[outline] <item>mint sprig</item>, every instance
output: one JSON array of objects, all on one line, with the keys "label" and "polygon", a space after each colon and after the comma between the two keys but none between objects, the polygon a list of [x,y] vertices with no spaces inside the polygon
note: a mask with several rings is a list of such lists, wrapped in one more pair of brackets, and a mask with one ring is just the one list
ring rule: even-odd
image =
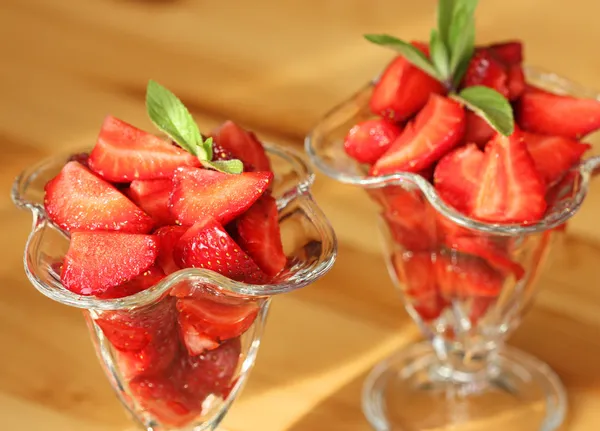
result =
[{"label": "mint sprig", "polygon": [[240,160],[212,161],[213,153],[213,144],[212,137],[204,140],[195,121],[181,100],[166,88],[151,79],[147,84],[146,99],[146,109],[151,120],[158,129],[167,135],[183,149],[196,156],[204,167],[227,173],[240,174],[243,170],[243,165]]},{"label": "mint sprig", "polygon": [[426,56],[416,47],[398,38],[385,34],[367,34],[363,36],[370,42],[393,49],[403,55],[405,59],[435,79],[439,81],[448,89],[450,97],[459,101],[483,118],[498,132],[507,136],[514,132],[514,117],[511,105],[501,94],[491,88],[479,86],[466,88],[457,95],[457,90],[467,70],[470,61],[475,51],[475,19],[474,14],[479,0],[439,0],[437,12],[437,29],[433,29],[430,36],[430,59]]}]

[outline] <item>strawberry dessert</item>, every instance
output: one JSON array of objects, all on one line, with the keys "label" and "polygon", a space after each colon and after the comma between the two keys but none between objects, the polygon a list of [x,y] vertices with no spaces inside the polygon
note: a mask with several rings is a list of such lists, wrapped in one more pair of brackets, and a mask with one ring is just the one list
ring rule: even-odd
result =
[{"label": "strawberry dessert", "polygon": [[[367,113],[348,131],[343,144],[346,154],[358,163],[366,176],[377,177],[406,173],[418,174],[429,182],[446,205],[469,219],[492,225],[532,225],[542,220],[553,203],[554,189],[590,147],[581,139],[600,128],[600,101],[555,94],[527,83],[523,67],[523,43],[517,40],[478,46],[474,42],[473,10],[464,9],[457,12],[465,19],[458,23],[440,21],[440,28],[433,30],[430,43],[406,42],[385,34],[365,35],[369,41],[401,53],[390,62],[373,86]],[[493,236],[460,226],[434,209],[417,187],[388,186],[368,191],[379,205],[395,246],[391,261],[397,278],[404,287],[405,297],[419,317],[426,321],[436,320],[456,300],[470,303],[470,321],[475,324],[498,297],[508,277],[517,282],[525,277],[524,263],[517,260],[518,241],[510,236]]]},{"label": "strawberry dessert", "polygon": [[[73,157],[45,187],[45,209],[48,217],[70,237],[69,249],[57,269],[63,286],[71,292],[109,301],[137,294],[156,285],[172,273],[189,268],[209,270],[235,281],[257,285],[274,282],[287,265],[280,233],[277,203],[270,193],[273,177],[269,160],[261,143],[255,135],[229,120],[212,132],[211,137],[202,136],[182,103],[167,90],[151,80],[146,99],[149,116],[165,137],[151,134],[112,116],[106,116],[95,145],[89,153]],[[128,392],[137,406],[159,423],[175,427],[187,425],[202,414],[207,399],[226,398],[236,382],[242,356],[243,334],[250,329],[259,313],[260,300],[231,294],[216,287],[184,281],[177,284],[156,303],[131,310],[98,312],[92,317],[110,346],[116,368],[128,386]]]}]

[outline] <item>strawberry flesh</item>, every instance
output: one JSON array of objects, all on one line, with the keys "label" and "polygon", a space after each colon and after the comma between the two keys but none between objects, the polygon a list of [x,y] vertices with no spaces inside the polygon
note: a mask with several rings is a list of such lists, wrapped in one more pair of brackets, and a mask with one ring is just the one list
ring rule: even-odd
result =
[{"label": "strawberry flesh", "polygon": [[127,379],[131,379],[141,375],[155,375],[163,372],[168,369],[176,358],[180,348],[178,336],[176,331],[172,331],[169,335],[166,335],[160,339],[156,339],[150,342],[142,349],[133,351],[116,351],[115,356],[120,373]]},{"label": "strawberry flesh", "polygon": [[494,56],[489,50],[479,48],[474,54],[465,73],[462,84],[463,88],[475,86],[485,86],[494,89],[505,97],[509,96],[508,81],[508,76],[504,65],[494,57]]},{"label": "strawberry flesh", "polygon": [[213,217],[222,224],[226,224],[247,210],[262,195],[272,182],[273,172],[247,172],[239,174],[229,174],[205,169],[184,167],[177,170],[173,178],[174,187],[170,200],[171,211],[178,224],[189,226],[208,217]]},{"label": "strawberry flesh", "polygon": [[151,235],[105,232],[73,232],[71,236],[70,245],[63,264],[61,275],[61,280],[65,288],[80,295],[96,295],[103,294],[113,296],[119,291],[118,286],[132,280],[149,269],[154,263],[158,254],[158,242],[155,236]]},{"label": "strawberry flesh", "polygon": [[175,262],[173,254],[176,245],[181,237],[188,229],[187,227],[179,226],[173,225],[175,226],[165,226],[154,232],[159,242],[159,251],[157,259],[157,263],[162,269],[164,273],[168,275],[181,269]]},{"label": "strawberry flesh", "polygon": [[256,202],[244,213],[236,221],[237,234],[236,238],[239,244],[264,273],[270,276],[275,276],[283,270],[287,262],[287,258],[284,252],[281,237],[276,199],[269,195],[264,195]]},{"label": "strawberry flesh", "polygon": [[401,128],[396,125],[382,119],[374,119],[359,123],[350,129],[344,141],[344,147],[347,154],[356,160],[361,163],[373,164],[383,155],[393,142],[401,133]]},{"label": "strawberry flesh", "polygon": [[492,52],[495,56],[503,62],[508,65],[521,64],[523,60],[523,49],[521,41],[508,41],[504,42],[490,45],[487,49]]},{"label": "strawberry flesh", "polygon": [[217,146],[217,151],[213,150],[214,154],[219,154],[218,149],[222,148],[234,157],[242,161],[244,165],[244,171],[248,172],[261,171],[271,171],[270,163],[263,146],[254,133],[248,131],[231,121],[227,121],[212,133],[213,139]]},{"label": "strawberry flesh", "polygon": [[78,231],[107,230],[137,233],[145,233],[150,231],[154,223],[151,218],[113,186],[91,172],[78,162],[72,161],[66,164],[58,175],[46,184],[44,205],[49,218],[61,228],[70,232]]},{"label": "strawberry flesh", "polygon": [[496,133],[492,127],[481,117],[475,113],[467,109],[465,116],[465,133],[463,141],[468,144],[473,142],[483,149],[487,143]]},{"label": "strawberry flesh", "polygon": [[97,142],[90,155],[89,160],[90,168],[104,178],[113,182],[130,182],[136,179],[144,180],[171,177],[176,168],[183,166],[199,166],[200,162],[194,155],[171,143],[139,129],[112,116],[107,116],[103,124]]},{"label": "strawberry flesh", "polygon": [[178,319],[180,331],[180,335],[184,345],[186,348],[190,356],[197,356],[209,350],[213,350],[219,347],[220,343],[213,338],[198,331],[186,316],[180,313]]},{"label": "strawberry flesh", "polygon": [[120,285],[101,294],[97,295],[100,299],[112,299],[130,296],[145,290],[159,283],[165,276],[165,275],[161,268],[155,265],[150,268],[130,281]]},{"label": "strawberry flesh", "polygon": [[490,297],[495,297],[500,293],[505,278],[483,260],[476,257],[455,253],[445,254],[443,253],[438,255],[434,265],[437,282],[443,297],[448,299],[469,297],[473,296]]},{"label": "strawberry flesh", "polygon": [[438,95],[432,94],[426,105],[417,115],[413,125],[409,125],[379,160],[375,164],[371,170],[371,175],[378,176],[404,171],[409,172],[419,172],[429,167],[461,141],[464,135],[465,121],[465,114],[463,108],[455,101]]},{"label": "strawberry flesh", "polygon": [[132,181],[127,193],[130,199],[149,215],[153,218],[157,226],[162,226],[164,225],[175,224],[169,208],[169,199],[173,186],[172,179],[157,179],[155,180],[136,180]]}]

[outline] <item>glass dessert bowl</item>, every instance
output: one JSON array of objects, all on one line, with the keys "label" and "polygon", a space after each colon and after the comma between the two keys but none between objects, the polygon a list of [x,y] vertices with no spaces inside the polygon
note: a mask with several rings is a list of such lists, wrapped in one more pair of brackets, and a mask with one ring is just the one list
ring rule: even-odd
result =
[{"label": "glass dessert bowl", "polygon": [[286,268],[266,284],[258,285],[233,280],[210,270],[199,268],[183,268],[153,281],[152,270],[145,272],[145,282],[151,286],[135,294],[119,298],[103,298],[79,295],[68,290],[61,282],[60,268],[70,243],[70,235],[49,218],[44,206],[44,186],[62,169],[66,162],[80,157],[67,156],[50,158],[22,173],[14,183],[12,197],[17,206],[33,213],[33,227],[26,244],[24,258],[25,271],[33,286],[48,298],[83,310],[100,362],[115,392],[134,420],[145,430],[212,430],[216,428],[243,387],[254,364],[272,296],[306,287],[326,273],[333,265],[336,255],[336,239],[331,226],[311,196],[312,172],[294,152],[279,147],[264,145],[275,177],[271,186],[271,195],[276,201],[283,248],[287,261]]},{"label": "glass dessert bowl", "polygon": [[[554,430],[562,423],[566,410],[565,391],[559,379],[547,365],[525,353],[506,345],[506,340],[519,325],[535,294],[535,283],[554,238],[584,202],[592,177],[600,165],[598,134],[589,135],[585,141],[592,144],[592,156],[578,163],[548,192],[552,194],[551,203],[540,221],[527,224],[490,223],[470,218],[446,203],[428,179],[416,173],[400,172],[370,177],[368,165],[359,163],[344,150],[344,139],[351,127],[374,117],[368,103],[378,80],[374,80],[348,100],[330,111],[306,137],[306,150],[315,166],[327,175],[343,183],[362,186],[379,206],[385,257],[391,278],[400,292],[405,307],[426,338],[425,342],[404,348],[375,367],[366,380],[363,392],[363,410],[372,427],[378,431],[440,429],[464,430],[495,429]],[[528,83],[547,91],[599,100],[599,95],[555,75],[532,68],[525,68]]]}]

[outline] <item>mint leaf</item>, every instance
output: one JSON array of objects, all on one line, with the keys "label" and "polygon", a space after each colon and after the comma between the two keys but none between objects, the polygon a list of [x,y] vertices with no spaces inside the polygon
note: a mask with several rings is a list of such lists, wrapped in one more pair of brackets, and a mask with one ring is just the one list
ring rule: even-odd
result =
[{"label": "mint leaf", "polygon": [[490,88],[482,86],[465,87],[458,95],[449,96],[466,105],[468,108],[487,121],[489,125],[504,136],[510,136],[514,131],[514,119],[512,107],[506,98],[496,91]]},{"label": "mint leaf", "polygon": [[437,30],[433,29],[431,32],[430,43],[430,54],[432,62],[443,81],[447,81],[450,76],[449,59],[448,52],[446,46],[442,40]]},{"label": "mint leaf", "polygon": [[458,86],[467,68],[475,48],[475,24],[474,13],[478,0],[455,0],[453,16],[450,26],[449,31],[450,72],[453,78],[453,82],[454,86]]},{"label": "mint leaf", "polygon": [[390,48],[400,53],[409,62],[434,78],[438,80],[442,81],[441,77],[438,73],[436,69],[422,52],[412,45],[394,37],[386,34],[366,34],[364,36],[368,41],[386,47]]},{"label": "mint leaf", "polygon": [[166,134],[185,150],[197,156],[201,159],[208,160],[208,155],[203,148],[198,146],[203,142],[198,128],[190,113],[182,102],[170,91],[153,80],[150,80],[147,87],[146,98],[146,107],[148,115],[156,127]]},{"label": "mint leaf", "polygon": [[454,10],[454,6],[455,0],[439,0],[438,5],[437,13],[438,25],[439,36],[442,42],[448,50],[449,46],[449,38],[450,26],[453,18]]},{"label": "mint leaf", "polygon": [[202,141],[202,146],[207,155],[206,161],[207,160],[212,160],[213,154],[213,140],[211,136],[207,139]]},{"label": "mint leaf", "polygon": [[240,160],[236,159],[231,159],[233,160],[211,161],[213,162],[205,161],[202,162],[203,166],[214,169],[218,171],[226,173],[239,174],[243,172],[243,164]]}]

